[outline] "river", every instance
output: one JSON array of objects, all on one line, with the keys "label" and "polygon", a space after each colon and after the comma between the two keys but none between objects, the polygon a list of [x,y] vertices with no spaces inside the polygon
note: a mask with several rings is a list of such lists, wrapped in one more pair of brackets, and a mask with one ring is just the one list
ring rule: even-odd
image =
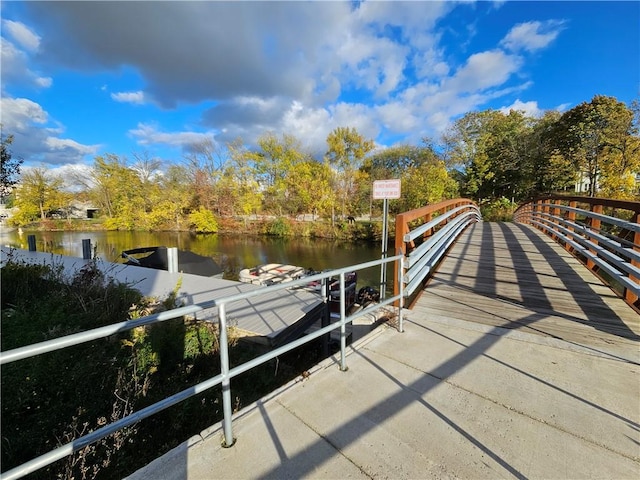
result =
[{"label": "river", "polygon": [[[237,280],[239,270],[267,263],[280,263],[296,265],[316,270],[339,268],[381,258],[381,244],[365,242],[358,243],[318,239],[298,238],[276,238],[261,236],[222,235],[218,234],[206,235],[198,235],[182,232],[124,232],[120,231],[58,232],[25,231],[21,233],[17,230],[9,231],[3,228],[0,232],[0,244],[28,250],[27,235],[35,235],[37,251],[82,257],[82,239],[90,239],[98,258],[113,262],[123,262],[120,252],[130,249],[151,246],[177,247],[182,250],[188,250],[201,255],[212,257],[224,269],[224,279]],[[358,287],[371,286],[379,290],[380,276],[380,268],[376,267],[358,272]],[[394,278],[391,265],[387,271],[387,278]]]}]

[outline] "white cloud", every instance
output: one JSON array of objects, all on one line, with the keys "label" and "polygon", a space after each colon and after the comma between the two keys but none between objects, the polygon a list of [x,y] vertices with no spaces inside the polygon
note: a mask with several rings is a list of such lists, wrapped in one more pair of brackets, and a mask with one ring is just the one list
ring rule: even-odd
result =
[{"label": "white cloud", "polygon": [[34,86],[38,88],[47,88],[51,86],[52,82],[52,78],[41,76],[34,71],[30,69],[28,56],[24,51],[19,49],[10,41],[2,37],[0,40],[0,62],[2,66],[2,74],[0,77],[2,84],[3,93],[9,85],[16,84],[22,86]]},{"label": "white cloud", "polygon": [[448,79],[444,82],[444,86],[449,89],[452,89],[459,93],[474,92],[493,87],[497,87],[503,84],[515,73],[521,68],[523,62],[521,57],[507,54],[500,50],[493,50],[479,53],[470,56],[465,65],[458,69],[452,78]]},{"label": "white cloud", "polygon": [[19,132],[23,131],[33,123],[44,124],[48,121],[48,114],[44,111],[40,105],[28,99],[22,98],[12,98],[2,97],[0,101],[3,129],[10,132]]},{"label": "white cloud", "polygon": [[1,97],[0,102],[1,119],[3,132],[14,135],[13,152],[25,160],[25,166],[29,163],[38,163],[61,164],[82,162],[85,156],[94,154],[99,150],[99,145],[84,145],[71,139],[59,138],[64,130],[60,125],[52,124],[49,114],[37,103],[25,98],[19,98]]},{"label": "white cloud", "polygon": [[39,48],[40,42],[40,37],[25,25],[23,23],[10,20],[2,20],[2,24],[3,30],[7,32],[13,39],[16,42],[24,48],[30,51],[35,51]]},{"label": "white cloud", "polygon": [[522,102],[519,98],[514,103],[509,106],[503,107],[498,110],[504,114],[508,114],[512,110],[524,112],[528,116],[537,118],[542,116],[544,114],[544,110],[539,108],[538,103],[535,101]]},{"label": "white cloud", "polygon": [[135,104],[139,105],[145,103],[145,97],[144,92],[140,91],[136,91],[134,92],[123,92],[111,93],[111,98],[118,102]]},{"label": "white cloud", "polygon": [[556,20],[549,20],[544,22],[534,21],[519,24],[513,27],[503,39],[500,43],[505,49],[515,52],[522,50],[533,52],[546,47],[555,40],[564,27],[564,22]]},{"label": "white cloud", "polygon": [[73,140],[69,139],[65,139],[54,137],[47,137],[45,141],[46,144],[50,149],[55,151],[72,150],[76,152],[80,155],[88,155],[96,153],[96,146],[91,146],[83,145]]}]

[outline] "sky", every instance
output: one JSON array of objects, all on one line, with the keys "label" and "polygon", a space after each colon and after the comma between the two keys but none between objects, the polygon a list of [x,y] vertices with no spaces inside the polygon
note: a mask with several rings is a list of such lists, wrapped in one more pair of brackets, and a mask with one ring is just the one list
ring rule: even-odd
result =
[{"label": "sky", "polygon": [[471,111],[517,109],[535,117],[551,109],[565,111],[598,95],[610,95],[627,104],[640,97],[640,2],[472,1],[257,2],[171,1],[1,1],[1,94],[0,117],[3,136],[13,135],[12,155],[24,159],[23,168],[41,165],[60,173],[93,164],[96,155],[115,154],[134,164],[137,158],[160,159],[166,164],[182,162],[196,146],[206,140],[221,148],[239,138],[251,149],[264,133],[293,134],[306,150],[320,158],[326,149],[326,136],[338,126],[352,127],[382,148],[396,144],[420,144],[423,138],[437,139],[456,119]]}]

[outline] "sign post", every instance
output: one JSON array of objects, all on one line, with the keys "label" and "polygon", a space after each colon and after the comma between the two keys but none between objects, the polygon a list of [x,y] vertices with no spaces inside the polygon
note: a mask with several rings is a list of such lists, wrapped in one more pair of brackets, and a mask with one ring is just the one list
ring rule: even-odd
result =
[{"label": "sign post", "polygon": [[[382,259],[387,258],[388,254],[387,248],[388,240],[388,199],[400,199],[401,189],[401,183],[400,179],[394,179],[390,180],[382,180],[374,181],[373,186],[373,199],[383,199],[383,219],[382,242]],[[386,298],[386,263],[381,266],[380,295],[381,300]]]}]

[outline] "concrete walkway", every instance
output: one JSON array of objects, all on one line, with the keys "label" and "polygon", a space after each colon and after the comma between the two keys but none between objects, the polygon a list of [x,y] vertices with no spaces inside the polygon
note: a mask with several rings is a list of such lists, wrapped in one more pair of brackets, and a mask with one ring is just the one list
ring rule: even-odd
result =
[{"label": "concrete walkway", "polygon": [[384,326],[353,346],[348,357],[348,371],[341,372],[335,359],[328,359],[309,373],[241,412],[234,419],[235,446],[223,449],[219,424],[193,438],[129,477],[133,480],[147,479],[318,478],[439,478],[640,479],[640,352],[626,347],[617,352],[614,344],[605,352],[552,338],[461,321],[453,322],[427,320],[409,312],[404,334]]}]

